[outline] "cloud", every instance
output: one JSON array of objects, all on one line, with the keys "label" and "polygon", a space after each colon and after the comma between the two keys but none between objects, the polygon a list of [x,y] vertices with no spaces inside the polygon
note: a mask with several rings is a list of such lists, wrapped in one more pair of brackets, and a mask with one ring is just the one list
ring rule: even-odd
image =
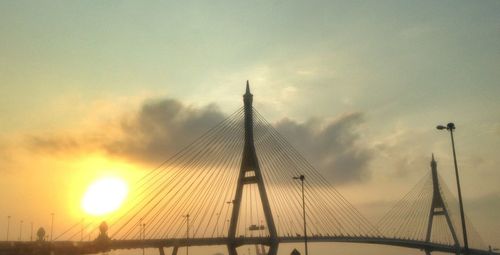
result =
[{"label": "cloud", "polygon": [[277,130],[287,138],[305,157],[308,161],[333,182],[338,184],[364,180],[370,177],[367,165],[372,157],[372,151],[362,142],[360,128],[364,121],[362,113],[354,112],[343,115],[332,121],[327,122],[319,120],[311,120],[304,123],[299,123],[289,119],[284,119],[276,123]]},{"label": "cloud", "polygon": [[[29,147],[33,150],[54,155],[66,155],[70,153],[90,153],[95,151],[123,159],[152,165],[156,165],[164,161],[225,118],[224,114],[213,104],[198,108],[186,105],[175,99],[147,100],[136,112],[122,117],[119,122],[103,128],[78,135],[72,134],[60,134],[29,136]],[[362,113],[356,112],[343,115],[332,121],[313,119],[303,123],[299,123],[291,119],[282,119],[274,124],[278,131],[286,137],[321,172],[335,183],[345,183],[364,180],[369,177],[367,165],[372,157],[372,151],[366,147],[361,139],[360,128],[364,121]]]},{"label": "cloud", "polygon": [[0,172],[5,172],[9,171],[10,168],[12,163],[12,152],[8,149],[11,145],[0,137]]},{"label": "cloud", "polygon": [[213,104],[200,108],[196,108],[187,106],[176,100],[172,99],[159,100],[146,102],[137,113],[133,116],[123,120],[120,125],[122,133],[122,139],[109,142],[103,145],[104,149],[110,154],[147,162],[160,163],[198,137],[204,132],[224,119],[224,114]]},{"label": "cloud", "polygon": [[174,99],[163,99],[159,100],[150,100],[143,103],[139,110],[121,117],[118,121],[103,126],[98,123],[96,130],[82,130],[71,132],[51,133],[26,136],[29,151],[50,154],[56,156],[65,156],[73,154],[79,154],[97,152],[104,153],[109,155],[143,163],[156,164],[163,161],[195,139],[208,129],[224,119],[224,114],[213,104],[198,108],[185,105]]}]

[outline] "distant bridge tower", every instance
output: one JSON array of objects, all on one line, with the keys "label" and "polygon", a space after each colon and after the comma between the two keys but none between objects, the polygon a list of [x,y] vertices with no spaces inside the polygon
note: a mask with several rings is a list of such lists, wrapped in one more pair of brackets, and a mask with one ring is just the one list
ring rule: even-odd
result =
[{"label": "distant bridge tower", "polygon": [[244,185],[257,184],[258,189],[267,226],[269,233],[269,237],[268,242],[264,244],[269,246],[269,250],[268,255],[277,255],[278,243],[277,233],[265,187],[254,144],[253,129],[253,109],[252,104],[253,100],[253,96],[250,92],[249,83],[247,80],[246,87],[246,92],[243,96],[244,106],[244,127],[245,129],[244,146],[241,165],[235,196],[233,202],[232,214],[229,227],[228,234],[229,241],[228,246],[229,255],[237,255],[236,248],[241,245],[236,242],[236,235],[238,219],[239,217]]},{"label": "distant bridge tower", "polygon": [[[457,254],[460,254],[460,246],[454,227],[452,223],[447,209],[441,194],[438,175],[437,172],[437,163],[434,158],[434,155],[432,155],[431,166],[433,186],[433,195],[431,207],[429,215],[428,228],[427,226],[426,242],[430,242],[434,217],[440,216],[444,216],[454,241],[454,243],[457,248]],[[426,254],[430,255],[430,251],[426,250]]]}]

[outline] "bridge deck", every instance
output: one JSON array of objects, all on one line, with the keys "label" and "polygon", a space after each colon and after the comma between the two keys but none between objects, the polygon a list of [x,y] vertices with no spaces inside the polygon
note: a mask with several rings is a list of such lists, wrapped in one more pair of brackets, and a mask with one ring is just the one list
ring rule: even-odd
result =
[{"label": "bridge deck", "polygon": [[[164,239],[132,240],[109,240],[108,242],[82,241],[76,242],[66,241],[42,242],[0,241],[0,254],[20,254],[33,253],[38,250],[37,254],[48,254],[52,250],[56,254],[91,254],[109,250],[151,248],[170,247],[199,246],[203,246],[226,245],[231,242],[226,236],[219,238]],[[343,236],[314,236],[308,238],[308,242],[329,242],[350,243],[386,245],[423,250],[456,253],[456,247],[448,245],[439,244],[416,240],[406,240],[402,239],[381,237]],[[242,245],[263,244],[269,244],[273,241],[268,237],[240,237],[231,241],[238,246]],[[297,236],[295,237],[279,237],[277,241],[280,243],[298,243],[303,242],[303,237]],[[500,255],[500,253],[496,253],[485,250],[470,249],[470,254],[485,255]]]}]

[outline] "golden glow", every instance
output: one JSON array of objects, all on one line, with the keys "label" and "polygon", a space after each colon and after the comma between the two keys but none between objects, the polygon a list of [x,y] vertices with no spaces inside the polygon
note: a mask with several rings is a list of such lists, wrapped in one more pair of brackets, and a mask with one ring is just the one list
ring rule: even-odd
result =
[{"label": "golden glow", "polygon": [[114,177],[104,177],[93,182],[88,188],[81,201],[81,205],[85,212],[91,215],[97,216],[107,214],[115,211],[120,208],[122,204],[127,196],[128,192],[128,187],[126,182],[122,178]]}]

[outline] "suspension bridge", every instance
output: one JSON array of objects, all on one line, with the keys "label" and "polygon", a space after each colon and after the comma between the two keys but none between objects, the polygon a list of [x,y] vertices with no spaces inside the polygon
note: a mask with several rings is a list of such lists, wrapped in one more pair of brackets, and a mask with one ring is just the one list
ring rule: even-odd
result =
[{"label": "suspension bridge", "polygon": [[[40,229],[37,241],[0,241],[0,254],[90,254],[123,249],[156,248],[160,255],[165,255],[165,248],[171,248],[173,255],[182,247],[224,245],[230,255],[237,255],[239,247],[246,245],[255,245],[259,254],[276,255],[280,244],[286,243],[317,242],[339,242],[387,245],[417,249],[429,254],[434,251],[461,254],[497,254],[486,248],[471,223],[467,219],[467,229],[469,233],[469,247],[465,249],[455,200],[439,175],[437,169],[437,163],[432,156],[430,172],[376,224],[372,224],[348,201],[295,149],[274,128],[253,106],[253,96],[247,81],[246,92],[243,96],[244,105],[217,125],[137,181],[131,189],[130,202],[122,209],[106,218],[106,222],[94,221],[77,223],[50,241],[45,240],[45,233]],[[84,240],[83,233],[98,229],[99,234],[88,240]],[[294,177],[305,175],[303,198],[301,194],[300,184]],[[304,204],[306,213],[301,212]]]}]

